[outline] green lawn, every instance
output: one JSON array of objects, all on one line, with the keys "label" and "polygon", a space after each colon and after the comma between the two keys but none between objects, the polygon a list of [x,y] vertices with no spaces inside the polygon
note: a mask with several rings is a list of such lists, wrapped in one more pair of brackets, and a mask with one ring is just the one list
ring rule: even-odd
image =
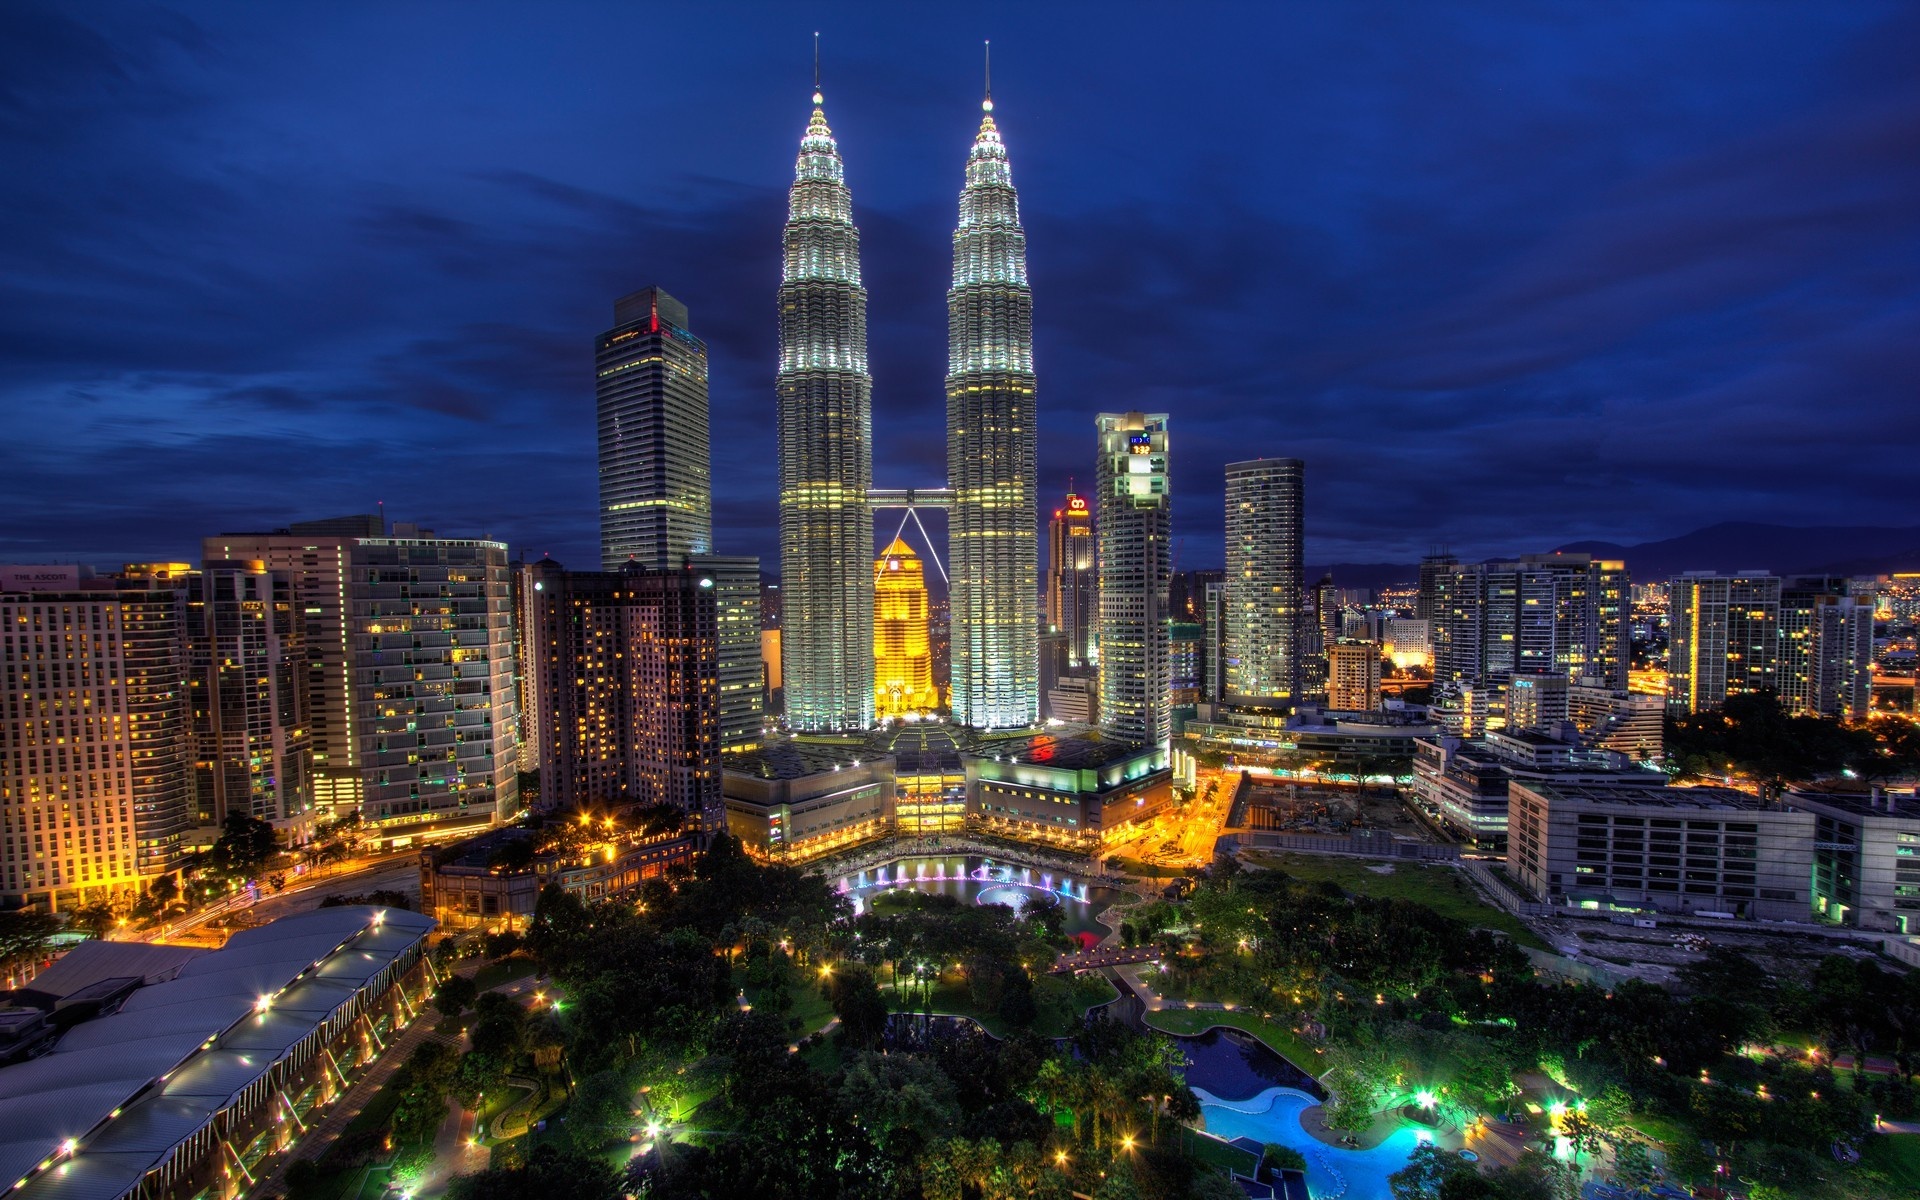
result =
[{"label": "green lawn", "polygon": [[1868,1138],[1862,1149],[1862,1164],[1883,1175],[1894,1185],[1911,1190],[1915,1194],[1920,1194],[1920,1134],[1896,1134]]},{"label": "green lawn", "polygon": [[[1064,1018],[1055,1010],[1043,1009],[1039,1018],[1028,1028],[1043,1037],[1054,1038],[1070,1036],[1078,1023],[1092,1007],[1112,1001],[1117,994],[1112,985],[1103,978],[1091,977],[1076,981],[1071,999],[1073,1010],[1072,1018]],[[1017,1031],[997,1013],[984,1011],[973,1005],[967,987],[955,977],[947,978],[933,988],[931,1012],[937,1016],[960,1016],[975,1020],[992,1036],[1005,1039]],[[894,1011],[909,1011],[900,1005],[895,994],[889,992],[888,997]],[[921,1012],[922,1008],[914,1007],[910,1011]]]},{"label": "green lawn", "polygon": [[[791,1035],[796,1041],[818,1031],[830,1022],[834,1016],[831,1004],[823,994],[817,980],[795,971],[786,989],[793,1003],[784,1015],[789,1021],[798,1020],[801,1024]],[[732,975],[735,989],[745,988],[748,1003],[759,1008],[766,989],[745,987],[745,968],[736,968]]]},{"label": "green lawn", "polygon": [[1674,1143],[1693,1136],[1687,1128],[1670,1119],[1652,1114],[1635,1114],[1628,1119],[1628,1124],[1649,1138],[1662,1144]]},{"label": "green lawn", "polygon": [[516,955],[483,966],[474,977],[477,988],[483,993],[501,985],[534,975],[538,968],[532,958]]},{"label": "green lawn", "polygon": [[1180,1140],[1187,1151],[1202,1162],[1217,1168],[1233,1170],[1250,1176],[1259,1163],[1259,1158],[1250,1152],[1213,1138],[1204,1136],[1188,1129],[1182,1128]]},{"label": "green lawn", "polygon": [[1167,879],[1176,878],[1188,873],[1180,868],[1151,864],[1140,859],[1121,856],[1112,856],[1109,861],[1115,862],[1126,874],[1157,879]]},{"label": "green lawn", "polygon": [[1549,951],[1553,948],[1517,918],[1483,900],[1459,870],[1443,866],[1395,861],[1391,874],[1368,869],[1379,864],[1343,858],[1268,851],[1252,851],[1249,858],[1306,882],[1331,881],[1352,894],[1385,899],[1403,899],[1420,903],[1463,923],[1507,934],[1519,945]]},{"label": "green lawn", "polygon": [[1190,1036],[1199,1034],[1214,1026],[1226,1026],[1250,1033],[1304,1071],[1317,1076],[1323,1068],[1320,1056],[1311,1044],[1284,1024],[1264,1018],[1257,1013],[1243,1010],[1227,1011],[1215,1009],[1170,1009],[1145,1012],[1145,1020],[1153,1028],[1176,1035]]}]

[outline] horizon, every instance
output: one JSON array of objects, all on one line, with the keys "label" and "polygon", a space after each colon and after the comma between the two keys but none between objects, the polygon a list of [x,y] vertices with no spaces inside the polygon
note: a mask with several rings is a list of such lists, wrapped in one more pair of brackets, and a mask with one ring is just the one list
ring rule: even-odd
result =
[{"label": "horizon", "polygon": [[[627,65],[584,6],[563,23],[515,10],[466,8],[451,39],[433,6],[309,25],[298,13],[244,8],[71,10],[11,7],[0,62],[14,83],[2,201],[28,232],[0,251],[9,360],[0,393],[18,418],[0,496],[18,514],[0,559],[99,563],[180,557],[207,534],[384,506],[404,519],[584,565],[595,561],[592,346],[619,296],[655,284],[684,300],[712,355],[716,549],[777,563],[771,444],[779,223],[807,103],[817,26],[828,114],[846,157],[873,311],[876,484],[941,484],[946,240],[979,95],[981,38],[996,41],[995,115],[1007,139],[1033,258],[1042,512],[1092,470],[1092,415],[1114,409],[1169,411],[1180,567],[1220,561],[1222,463],[1251,456],[1305,459],[1310,562],[1399,563],[1440,542],[1470,559],[1596,540],[1632,546],[1731,521],[1850,526],[1863,511],[1918,523],[1900,449],[1920,439],[1909,383],[1920,371],[1920,89],[1896,48],[1920,34],[1920,13],[1894,4],[1809,12],[1708,5],[1518,20],[1486,10],[1222,10],[1170,27],[1139,5],[1089,29],[1071,11],[879,16],[853,8],[745,22],[650,13],[647,31],[663,49],[636,120],[621,120]],[[1151,62],[1151,87],[1115,65]]]}]

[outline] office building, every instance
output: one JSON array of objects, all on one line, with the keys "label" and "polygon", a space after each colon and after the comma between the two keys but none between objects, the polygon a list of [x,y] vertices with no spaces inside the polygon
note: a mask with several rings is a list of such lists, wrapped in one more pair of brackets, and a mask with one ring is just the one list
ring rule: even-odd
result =
[{"label": "office building", "polygon": [[1506,729],[1511,730],[1546,730],[1568,720],[1570,684],[1566,676],[1522,674],[1513,676],[1509,684],[1507,700]]},{"label": "office building", "polygon": [[1048,694],[1051,719],[1077,724],[1092,725],[1099,721],[1099,697],[1097,677],[1090,675],[1061,676]]},{"label": "office building", "polygon": [[686,306],[656,286],[621,297],[615,304],[614,327],[595,339],[601,558],[602,569],[613,570],[631,559],[650,566],[670,566],[688,554],[709,554],[713,550],[707,348],[689,329]]},{"label": "office building", "polygon": [[352,679],[353,655],[346,613],[351,551],[358,537],[384,537],[386,524],[378,514],[365,514],[297,523],[265,533],[222,533],[202,539],[202,561],[260,561],[267,569],[288,573],[306,652],[304,715],[311,747],[314,803],[320,817],[350,815],[359,811],[363,783],[355,734],[357,709]]},{"label": "office building", "polygon": [[1783,798],[1784,805],[1810,813],[1815,821],[1813,831],[1812,908],[1819,917],[1839,924],[1906,935],[1920,934],[1920,796],[1876,788],[1865,792],[1793,791]]},{"label": "office building", "polygon": [[1069,491],[1061,508],[1055,509],[1049,524],[1049,557],[1046,582],[1047,624],[1065,636],[1065,666],[1068,672],[1092,666],[1096,649],[1097,605],[1097,572],[1092,512],[1088,499]]},{"label": "office building", "polygon": [[84,579],[76,568],[14,569],[0,596],[0,672],[9,681],[0,717],[0,841],[5,849],[3,898],[9,905],[41,902],[56,910],[135,891],[149,878],[180,867],[193,817],[184,590],[172,579]]},{"label": "office building", "polygon": [[867,497],[872,484],[871,389],[866,338],[866,293],[860,276],[859,245],[841,158],[816,91],[814,109],[801,144],[783,237],[784,265],[778,297],[780,352],[777,391],[784,698],[787,721],[796,730],[867,729],[873,722],[872,586],[873,520]]},{"label": "office building", "polygon": [[1225,583],[1227,588],[1226,681],[1228,700],[1268,705],[1294,703],[1302,689],[1304,502],[1304,464],[1298,459],[1264,459],[1226,465]]},{"label": "office building", "polygon": [[616,572],[569,572],[549,559],[530,568],[535,594],[528,639],[533,657],[529,670],[539,695],[542,805],[550,809],[599,810],[670,803],[701,823],[718,819],[719,692],[718,608],[715,578],[692,567],[660,569],[629,565]]},{"label": "office building", "polygon": [[1024,237],[1006,148],[994,121],[990,96],[967,163],[953,243],[953,285],[948,294],[949,363],[946,381],[948,483],[952,490],[948,538],[951,585],[951,705],[956,722],[982,730],[1031,726],[1039,720],[1039,697],[1036,601],[1038,578],[1035,374],[1032,353],[1032,296],[1028,281]]},{"label": "office building", "polygon": [[1781,700],[1788,710],[1797,714],[1858,721],[1866,718],[1871,704],[1875,609],[1873,598],[1852,595],[1848,578],[1799,576],[1786,579],[1782,584],[1779,627],[1781,643],[1777,677]]},{"label": "office building", "polygon": [[1124,839],[1131,828],[1164,812],[1171,802],[1171,774],[1164,749],[1091,738],[1056,738],[1043,736],[962,755],[968,784],[968,825],[991,835],[1046,845],[1081,854],[1096,854]]},{"label": "office building", "polygon": [[1131,413],[1098,416],[1096,532],[1098,546],[1100,623],[1099,656],[1101,730],[1118,742],[1165,749],[1170,738],[1168,637],[1163,609],[1171,567],[1171,529],[1167,415]]},{"label": "office building", "polygon": [[[510,817],[519,807],[509,570],[505,544],[481,540],[398,536],[355,538],[351,550],[347,619],[353,650],[351,681],[354,717],[363,773],[360,816],[377,838],[388,847],[471,832]],[[396,526],[396,533],[419,532]]]},{"label": "office building", "polygon": [[928,633],[928,598],[923,565],[916,553],[898,536],[874,562],[876,715],[882,720],[929,714],[938,708],[938,694],[933,685],[931,650]]},{"label": "office building", "polygon": [[1779,689],[1781,579],[1763,572],[1746,572],[1730,576],[1692,571],[1671,580],[1669,592],[1669,652],[1667,701],[1670,712],[1688,713],[1718,709],[1728,696]]},{"label": "office building", "polygon": [[1196,705],[1203,700],[1201,692],[1205,668],[1204,626],[1199,622],[1173,620],[1168,622],[1170,698],[1175,707]]},{"label": "office building", "polygon": [[187,689],[194,769],[195,823],[205,830],[220,826],[232,812],[279,824],[298,840],[299,829],[312,810],[310,745],[302,715],[308,661],[289,573],[267,569],[260,561],[215,561],[181,575],[188,595],[184,632],[189,663]]},{"label": "office building", "polygon": [[1341,640],[1326,649],[1329,666],[1327,708],[1338,711],[1366,712],[1381,709],[1381,646],[1373,641]]},{"label": "office building", "polygon": [[712,579],[718,632],[719,744],[722,752],[745,750],[759,744],[765,733],[767,687],[762,662],[761,601],[762,593],[758,558],[750,556],[697,555],[685,561],[697,576]]},{"label": "office building", "polygon": [[1792,921],[1808,919],[1816,816],[1802,809],[1773,806],[1753,795],[1721,787],[1623,789],[1515,779],[1510,784],[1510,831],[1506,858],[1508,874],[1537,901],[1554,905],[1681,914],[1708,914],[1752,920]]},{"label": "office building", "polygon": [[1416,619],[1430,621],[1435,618],[1436,602],[1439,595],[1439,577],[1459,564],[1459,560],[1452,553],[1438,549],[1422,557],[1419,569],[1414,615]]},{"label": "office building", "polygon": [[1413,750],[1413,794],[1427,812],[1484,851],[1503,852],[1508,836],[1510,783],[1515,780],[1553,782],[1593,788],[1664,788],[1667,777],[1658,771],[1632,765],[1616,753],[1587,744],[1564,724],[1550,730],[1493,731],[1471,739],[1440,733],[1416,740]]}]

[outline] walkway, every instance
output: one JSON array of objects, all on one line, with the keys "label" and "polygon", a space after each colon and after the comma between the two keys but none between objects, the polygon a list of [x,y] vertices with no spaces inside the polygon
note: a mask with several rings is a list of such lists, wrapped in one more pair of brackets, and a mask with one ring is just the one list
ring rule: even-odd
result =
[{"label": "walkway", "polygon": [[1059,974],[1098,968],[1156,961],[1163,955],[1157,947],[1133,947],[1103,945],[1093,950],[1061,954],[1049,969],[1048,974]]}]

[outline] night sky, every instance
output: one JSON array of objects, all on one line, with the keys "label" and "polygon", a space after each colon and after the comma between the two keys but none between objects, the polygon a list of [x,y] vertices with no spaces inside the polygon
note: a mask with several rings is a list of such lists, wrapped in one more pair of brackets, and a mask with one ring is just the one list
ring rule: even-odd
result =
[{"label": "night sky", "polygon": [[592,344],[620,294],[656,282],[685,301],[711,350],[718,549],[776,559],[773,388],[780,225],[810,90],[811,32],[822,30],[827,113],[847,161],[870,299],[878,483],[941,483],[949,240],[980,97],[980,42],[993,39],[996,110],[1022,198],[1035,298],[1043,499],[1090,478],[1093,414],[1133,408],[1171,412],[1180,567],[1219,562],[1222,463],[1264,454],[1308,461],[1310,561],[1408,561],[1436,541],[1469,555],[1529,551],[1589,537],[1631,544],[1721,521],[1920,524],[1920,7],[1899,4],[1355,5],[641,5],[33,5],[0,6],[0,508],[0,561],[193,558],[201,534],[371,509],[591,568],[596,551]]}]

